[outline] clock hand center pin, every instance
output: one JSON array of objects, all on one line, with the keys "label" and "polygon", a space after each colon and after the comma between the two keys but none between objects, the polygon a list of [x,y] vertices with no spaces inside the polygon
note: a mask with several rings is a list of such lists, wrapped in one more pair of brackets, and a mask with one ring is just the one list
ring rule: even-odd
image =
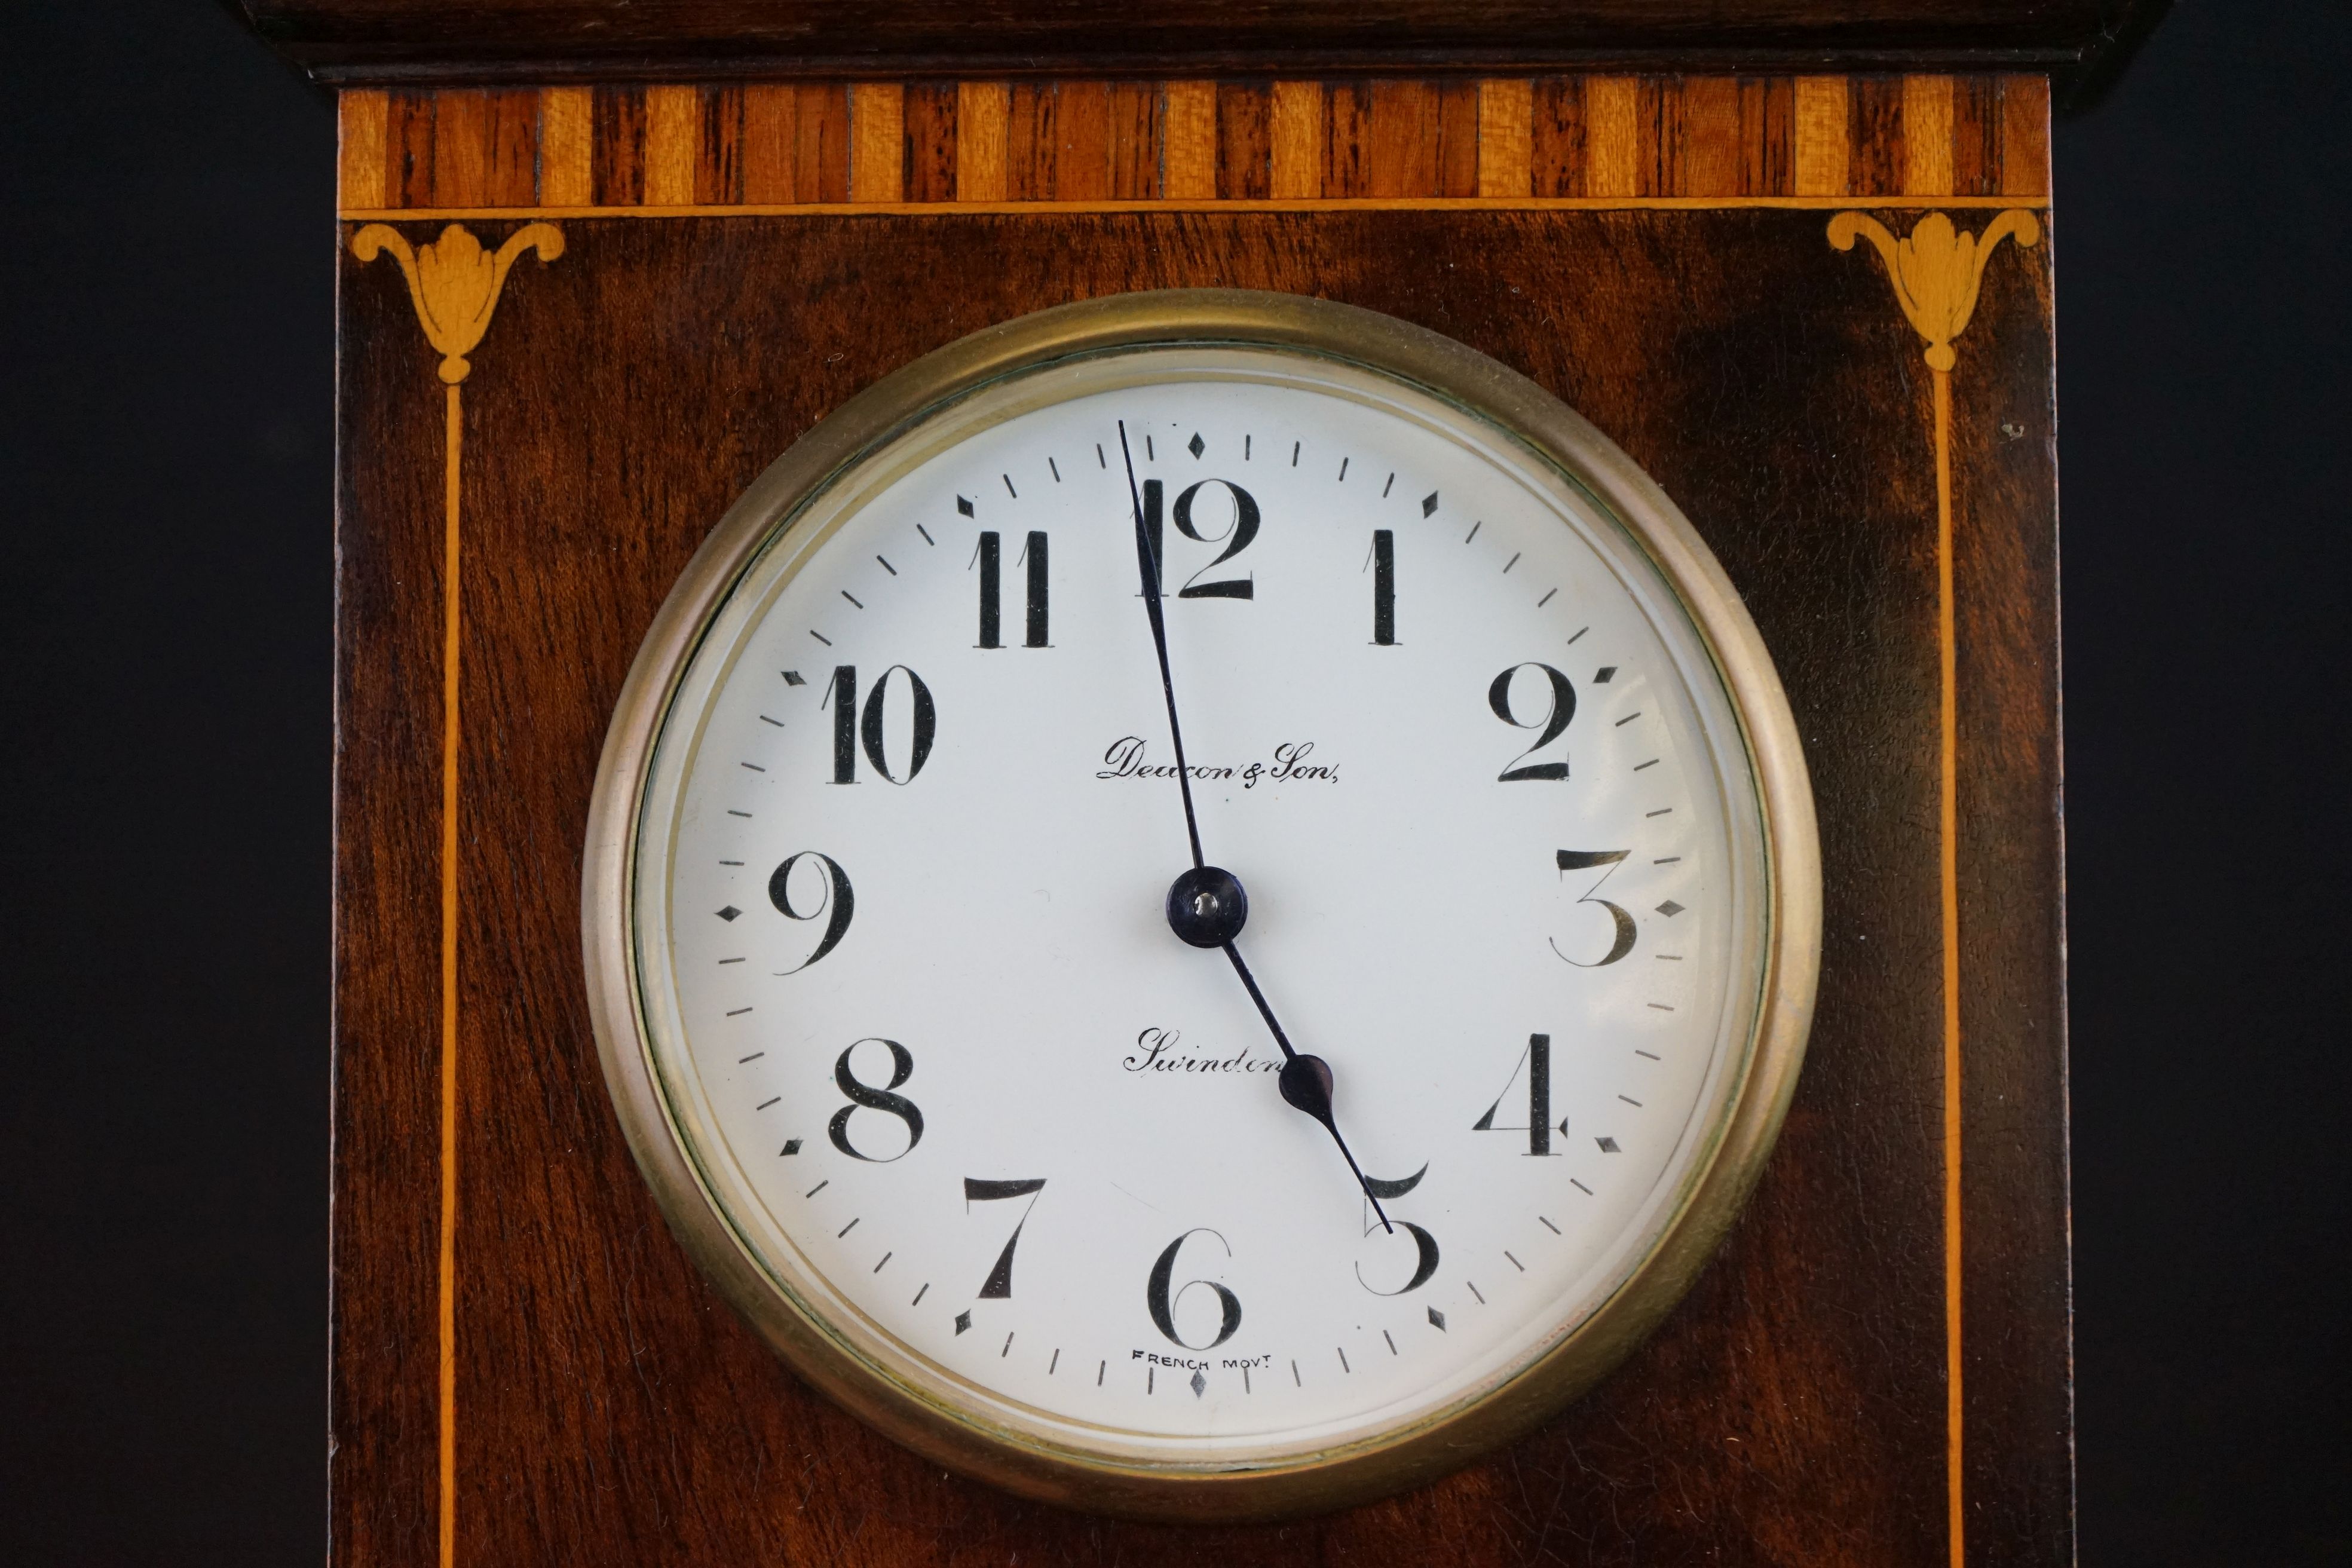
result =
[{"label": "clock hand center pin", "polygon": [[1322,1058],[1295,1051],[1234,941],[1247,920],[1246,890],[1231,872],[1205,863],[1177,712],[1160,587],[1159,565],[1145,521],[1129,445],[1122,419],[1118,427],[1129,488],[1142,592],[1158,660],[1193,865],[1171,885],[1165,910],[1173,932],[1191,946],[1223,949],[1286,1058],[1276,1083],[1284,1100],[1322,1124],[1331,1135],[1385,1229],[1394,1229],[1337,1126],[1332,1101],[1333,1074]]}]

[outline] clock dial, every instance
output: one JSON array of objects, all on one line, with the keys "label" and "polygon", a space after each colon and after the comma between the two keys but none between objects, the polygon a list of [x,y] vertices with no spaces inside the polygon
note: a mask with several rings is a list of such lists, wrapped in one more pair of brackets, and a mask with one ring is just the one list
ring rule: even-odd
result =
[{"label": "clock dial", "polygon": [[[709,1201],[757,1268],[869,1373],[1015,1439],[1121,1465],[1275,1467],[1426,1426],[1506,1386],[1586,1322],[1654,1252],[1718,1143],[1757,1030],[1774,912],[1758,778],[1738,713],[1704,636],[1644,547],[1586,490],[1481,419],[1377,373],[1292,353],[1176,345],[1076,361],[990,385],[866,457],[760,548],[711,612],[657,727],[637,817],[629,934],[649,1068]],[[1231,945],[1233,890],[1189,878],[1196,863],[1169,722],[1173,695],[1202,858],[1239,879],[1247,910]],[[1297,1109],[1291,1050],[1328,1062],[1329,1127]],[[1139,554],[1156,561],[1166,689]]]}]

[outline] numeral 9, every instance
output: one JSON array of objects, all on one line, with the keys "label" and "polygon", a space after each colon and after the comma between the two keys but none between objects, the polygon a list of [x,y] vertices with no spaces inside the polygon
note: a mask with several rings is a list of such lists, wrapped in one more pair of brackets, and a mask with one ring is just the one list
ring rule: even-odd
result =
[{"label": "numeral 9", "polygon": [[[805,961],[778,974],[790,974],[806,968],[826,956],[841,941],[850,924],[854,910],[854,895],[851,883],[839,865],[822,852],[802,850],[783,860],[770,877],[768,890],[772,904],[789,920],[804,922],[830,913],[820,943]],[[792,872],[803,859],[819,863],[825,874],[824,890],[813,909],[803,913],[795,908],[791,896]]]}]

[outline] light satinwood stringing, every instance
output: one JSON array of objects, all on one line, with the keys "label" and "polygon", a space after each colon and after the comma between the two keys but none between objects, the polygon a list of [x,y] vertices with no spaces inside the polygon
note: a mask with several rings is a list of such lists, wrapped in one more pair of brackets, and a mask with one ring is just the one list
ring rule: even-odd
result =
[{"label": "light satinwood stringing", "polygon": [[343,92],[341,96],[341,207],[352,216],[430,211],[709,209],[905,205],[1396,202],[1816,204],[1871,199],[2039,205],[2048,195],[2048,85],[2041,76],[1738,77],[1583,76],[1528,79],[1261,81],[845,82]]}]

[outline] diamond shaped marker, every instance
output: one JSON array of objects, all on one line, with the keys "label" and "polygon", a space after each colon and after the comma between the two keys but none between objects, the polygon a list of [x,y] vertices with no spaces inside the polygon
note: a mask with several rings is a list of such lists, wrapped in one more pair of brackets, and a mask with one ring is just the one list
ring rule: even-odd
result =
[{"label": "diamond shaped marker", "polygon": [[795,670],[783,670],[782,674],[789,687],[800,687],[806,684],[804,679]]},{"label": "diamond shaped marker", "polygon": [[1190,1386],[1197,1398],[1203,1395],[1207,1381],[1202,1372],[1195,1370],[1190,1381]]},{"label": "diamond shaped marker", "polygon": [[958,1313],[954,1320],[955,1332],[958,1336],[969,1330],[971,1325],[970,1310]]},{"label": "diamond shaped marker", "polygon": [[1432,1307],[1428,1310],[1428,1320],[1432,1324],[1442,1331],[1445,1331],[1445,1321],[1444,1315],[1435,1308]]},{"label": "diamond shaped marker", "polygon": [[1188,448],[1196,458],[1201,457],[1205,448],[1205,445],[1200,435],[1196,431],[1188,444]]},{"label": "diamond shaped marker", "polygon": [[780,1156],[789,1156],[797,1154],[802,1145],[802,1140],[794,1138],[788,1141],[780,1152]]},{"label": "diamond shaped marker", "polygon": [[1656,907],[1657,912],[1671,918],[1683,912],[1684,907],[1671,899]]},{"label": "diamond shaped marker", "polygon": [[1431,516],[1436,509],[1438,499],[1438,492],[1433,491],[1422,500],[1422,510],[1424,518]]},{"label": "diamond shaped marker", "polygon": [[730,905],[717,911],[718,918],[730,922],[740,915],[742,911],[735,906]]},{"label": "diamond shaped marker", "polygon": [[1599,668],[1593,679],[1595,684],[1605,684],[1611,681],[1617,670],[1617,667],[1611,666]]},{"label": "diamond shaped marker", "polygon": [[1615,1153],[1622,1152],[1613,1137],[1601,1137],[1596,1139],[1597,1145],[1603,1153]]},{"label": "diamond shaped marker", "polygon": [[958,495],[957,500],[957,509],[960,514],[968,517],[974,516],[974,510],[973,503],[967,498]]}]

